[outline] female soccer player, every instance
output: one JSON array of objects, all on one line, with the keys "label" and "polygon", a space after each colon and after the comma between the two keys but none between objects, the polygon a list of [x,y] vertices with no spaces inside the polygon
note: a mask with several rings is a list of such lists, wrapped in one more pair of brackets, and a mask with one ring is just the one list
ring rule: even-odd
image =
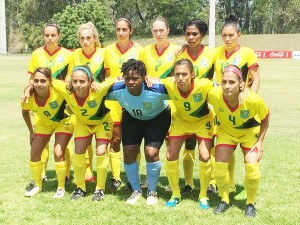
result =
[{"label": "female soccer player", "polygon": [[55,89],[64,97],[72,111],[76,117],[75,126],[75,143],[74,166],[74,174],[77,187],[70,199],[75,200],[86,195],[85,172],[86,165],[85,158],[86,147],[91,143],[94,134],[96,138],[96,164],[97,178],[96,189],[92,201],[101,201],[104,197],[104,192],[109,162],[107,154],[107,147],[112,135],[112,128],[113,124],[110,115],[109,110],[104,105],[104,98],[107,93],[108,89],[113,83],[102,82],[100,88],[97,92],[92,92],[90,87],[93,77],[89,67],[84,65],[75,67],[72,72],[69,90],[66,90],[66,85],[64,82],[54,81],[53,84]]},{"label": "female soccer player", "polygon": [[259,162],[263,153],[263,142],[269,123],[269,110],[260,96],[253,92],[246,92],[242,72],[236,65],[229,65],[223,69],[221,86],[215,88],[208,93],[208,101],[213,107],[217,116],[219,126],[218,130],[216,146],[216,152],[215,177],[221,199],[221,201],[214,210],[214,214],[220,214],[226,211],[229,207],[229,174],[228,167],[231,156],[239,143],[244,155],[245,169],[245,187],[247,194],[247,199],[246,203],[245,216],[253,217],[257,214],[254,205],[256,195],[260,180]]},{"label": "female soccer player", "polygon": [[[50,69],[52,73],[52,78],[55,79],[64,80],[66,77],[68,71],[68,67],[70,59],[71,53],[70,51],[58,45],[58,42],[61,36],[60,27],[55,22],[49,22],[44,25],[43,30],[43,36],[45,45],[35,50],[32,54],[28,70],[28,74],[32,75],[35,70],[39,67],[46,67]],[[42,154],[43,171],[42,174],[43,180],[47,179],[46,174],[46,169],[48,161],[49,155],[49,145],[47,144]],[[65,153],[65,157],[67,164],[67,180],[69,179],[70,173],[72,153],[72,148],[70,143],[67,148]],[[38,120],[37,116],[34,120]],[[35,184],[31,182],[31,186]]]},{"label": "female soccer player", "polygon": [[193,63],[189,60],[183,58],[175,63],[174,68],[173,77],[162,80],[162,82],[168,91],[170,98],[173,102],[177,110],[172,114],[172,122],[169,134],[169,142],[167,150],[166,172],[172,191],[172,198],[165,204],[170,207],[177,205],[181,197],[179,186],[179,167],[178,160],[181,147],[186,138],[192,135],[196,135],[198,141],[199,159],[200,166],[199,175],[201,186],[199,197],[200,204],[200,208],[205,209],[209,208],[208,200],[206,191],[209,184],[211,172],[210,151],[213,145],[212,139],[213,131],[213,116],[208,107],[206,99],[208,91],[213,87],[213,82],[207,79],[195,79]]},{"label": "female soccer player", "polygon": [[[107,46],[106,49],[104,65],[105,69],[105,76],[114,78],[120,76],[121,72],[122,64],[129,59],[141,59],[142,53],[143,48],[139,45],[131,40],[130,38],[133,32],[132,23],[130,19],[124,17],[118,19],[115,24],[115,28],[116,34],[118,41],[115,43]],[[121,136],[120,123],[121,125],[122,110],[118,102],[107,102],[106,105],[111,111],[111,115],[114,122],[113,135],[110,145],[110,160],[112,171],[113,178],[111,179],[113,187],[117,188],[121,185],[120,170],[120,161],[121,155],[120,150]]]},{"label": "female soccer player", "polygon": [[[258,60],[256,55],[254,51],[250,48],[239,45],[239,40],[241,36],[241,28],[237,16],[231,15],[226,18],[224,23],[222,27],[221,34],[224,45],[216,48],[216,52],[217,52],[215,65],[216,81],[221,84],[221,79],[222,73],[225,67],[230,64],[233,64],[239,67],[242,73],[243,80],[250,89],[253,92],[257,93],[260,85],[260,81]],[[234,174],[235,158],[234,153],[229,165],[230,177],[230,192],[235,192]]]},{"label": "female soccer player", "polygon": [[[50,69],[43,67],[38,67],[32,74],[33,91],[27,103],[23,104],[22,109],[22,114],[30,133],[31,155],[29,163],[33,179],[34,179],[35,186],[25,193],[24,196],[29,197],[33,196],[42,190],[42,175],[43,165],[41,159],[42,151],[49,141],[52,134],[55,133],[54,153],[55,163],[55,170],[57,175],[58,185],[57,191],[53,198],[62,198],[65,194],[65,181],[67,169],[64,157],[65,150],[72,136],[74,128],[74,120],[73,116],[69,116],[64,113],[66,103],[63,97],[56,92],[51,85],[52,81],[52,75]],[[35,120],[34,129],[29,112],[30,111],[34,112],[36,116]]]},{"label": "female soccer player", "polygon": [[[213,48],[210,48],[201,44],[202,40],[206,34],[208,30],[208,25],[203,21],[199,19],[192,19],[185,24],[183,28],[185,35],[185,39],[187,43],[187,47],[182,51],[178,57],[179,59],[184,58],[189,59],[193,63],[195,76],[196,79],[205,78],[212,79],[214,73],[215,51]],[[196,136],[191,136],[186,139],[185,144],[185,148],[183,154],[183,166],[185,178],[185,186],[182,190],[182,194],[187,194],[191,193],[194,186],[193,179],[194,160],[195,156]]]},{"label": "female soccer player", "polygon": [[[78,35],[81,48],[76,49],[73,53],[70,61],[69,68],[69,75],[75,67],[81,65],[87,65],[90,69],[93,75],[94,80],[98,82],[104,81],[104,63],[105,49],[101,48],[101,44],[99,40],[99,35],[96,27],[92,22],[88,22],[80,25],[78,29]],[[85,180],[89,182],[94,182],[95,179],[93,175],[93,167],[92,169],[93,161],[93,150],[91,145],[89,145],[87,150],[86,157],[86,169]]]},{"label": "female soccer player", "polygon": [[144,82],[147,72],[144,63],[140,60],[130,59],[122,65],[122,73],[125,80],[115,83],[109,90],[106,99],[118,101],[123,108],[122,119],[122,139],[124,159],[124,165],[127,178],[131,185],[133,192],[126,202],[129,204],[134,204],[138,201],[142,194],[139,181],[137,157],[140,151],[140,146],[143,138],[144,140],[144,153],[145,153],[148,182],[147,201],[147,205],[153,205],[158,202],[156,188],[160,174],[161,166],[159,155],[159,150],[163,142],[169,128],[171,120],[170,109],[166,101],[163,101],[169,98],[166,90],[161,83],[156,83],[149,89]]}]

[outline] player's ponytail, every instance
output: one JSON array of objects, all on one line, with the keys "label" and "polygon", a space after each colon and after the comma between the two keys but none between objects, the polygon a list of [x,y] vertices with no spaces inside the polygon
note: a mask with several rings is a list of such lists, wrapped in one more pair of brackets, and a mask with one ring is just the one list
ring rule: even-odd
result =
[{"label": "player's ponytail", "polygon": [[231,26],[235,27],[238,33],[241,32],[241,27],[239,22],[239,18],[236,16],[232,14],[229,15],[229,16],[225,18],[225,21],[222,27],[222,31],[223,29],[223,28],[227,26]]}]

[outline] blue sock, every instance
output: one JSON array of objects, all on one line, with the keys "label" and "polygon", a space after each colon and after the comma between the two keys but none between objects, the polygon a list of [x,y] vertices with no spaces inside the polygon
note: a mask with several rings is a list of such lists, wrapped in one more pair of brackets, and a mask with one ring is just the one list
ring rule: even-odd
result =
[{"label": "blue sock", "polygon": [[148,163],[147,161],[146,165],[148,181],[148,191],[155,191],[156,193],[156,189],[159,178],[160,177],[161,163],[160,161],[156,161],[158,162]]},{"label": "blue sock", "polygon": [[125,164],[124,162],[124,166],[126,174],[128,180],[131,185],[132,189],[135,190],[139,191],[141,190],[139,181],[138,168],[138,164],[136,160],[134,163],[130,164]]}]

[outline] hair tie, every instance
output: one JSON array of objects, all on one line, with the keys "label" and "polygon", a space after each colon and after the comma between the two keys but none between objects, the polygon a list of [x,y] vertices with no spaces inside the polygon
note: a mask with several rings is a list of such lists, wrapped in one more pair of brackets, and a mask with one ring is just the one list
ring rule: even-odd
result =
[{"label": "hair tie", "polygon": [[82,71],[86,72],[87,76],[91,79],[92,77],[90,72],[87,68],[80,66],[75,67],[72,71],[72,75],[75,71],[80,70],[84,70]]},{"label": "hair tie", "polygon": [[236,66],[232,65],[228,65],[230,66],[226,66],[224,69],[223,73],[226,72],[232,72],[236,74],[241,80],[242,78],[242,74],[240,70],[240,68],[239,70]]}]

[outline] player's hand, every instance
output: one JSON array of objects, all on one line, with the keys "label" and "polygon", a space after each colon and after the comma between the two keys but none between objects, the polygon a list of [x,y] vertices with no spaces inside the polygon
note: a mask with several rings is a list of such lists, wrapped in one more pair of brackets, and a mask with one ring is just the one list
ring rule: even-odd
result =
[{"label": "player's hand", "polygon": [[100,85],[95,81],[94,80],[91,84],[91,90],[94,92],[96,92],[100,89]]},{"label": "player's hand", "polygon": [[149,86],[149,88],[153,86],[153,83],[155,79],[154,78],[147,75],[145,77],[145,82],[147,86],[148,88]]},{"label": "player's hand", "polygon": [[251,148],[250,152],[254,152],[257,151],[257,161],[259,162],[261,159],[263,155],[263,143],[260,141],[259,141]]},{"label": "player's hand", "polygon": [[30,95],[31,96],[33,92],[33,84],[29,84],[29,85],[25,87],[23,95],[21,98],[21,102],[23,106],[25,103],[28,103]]},{"label": "player's hand", "polygon": [[178,57],[183,51],[184,53],[184,51],[188,46],[188,44],[184,44],[180,47],[182,48],[177,49],[175,52],[175,56]]}]

